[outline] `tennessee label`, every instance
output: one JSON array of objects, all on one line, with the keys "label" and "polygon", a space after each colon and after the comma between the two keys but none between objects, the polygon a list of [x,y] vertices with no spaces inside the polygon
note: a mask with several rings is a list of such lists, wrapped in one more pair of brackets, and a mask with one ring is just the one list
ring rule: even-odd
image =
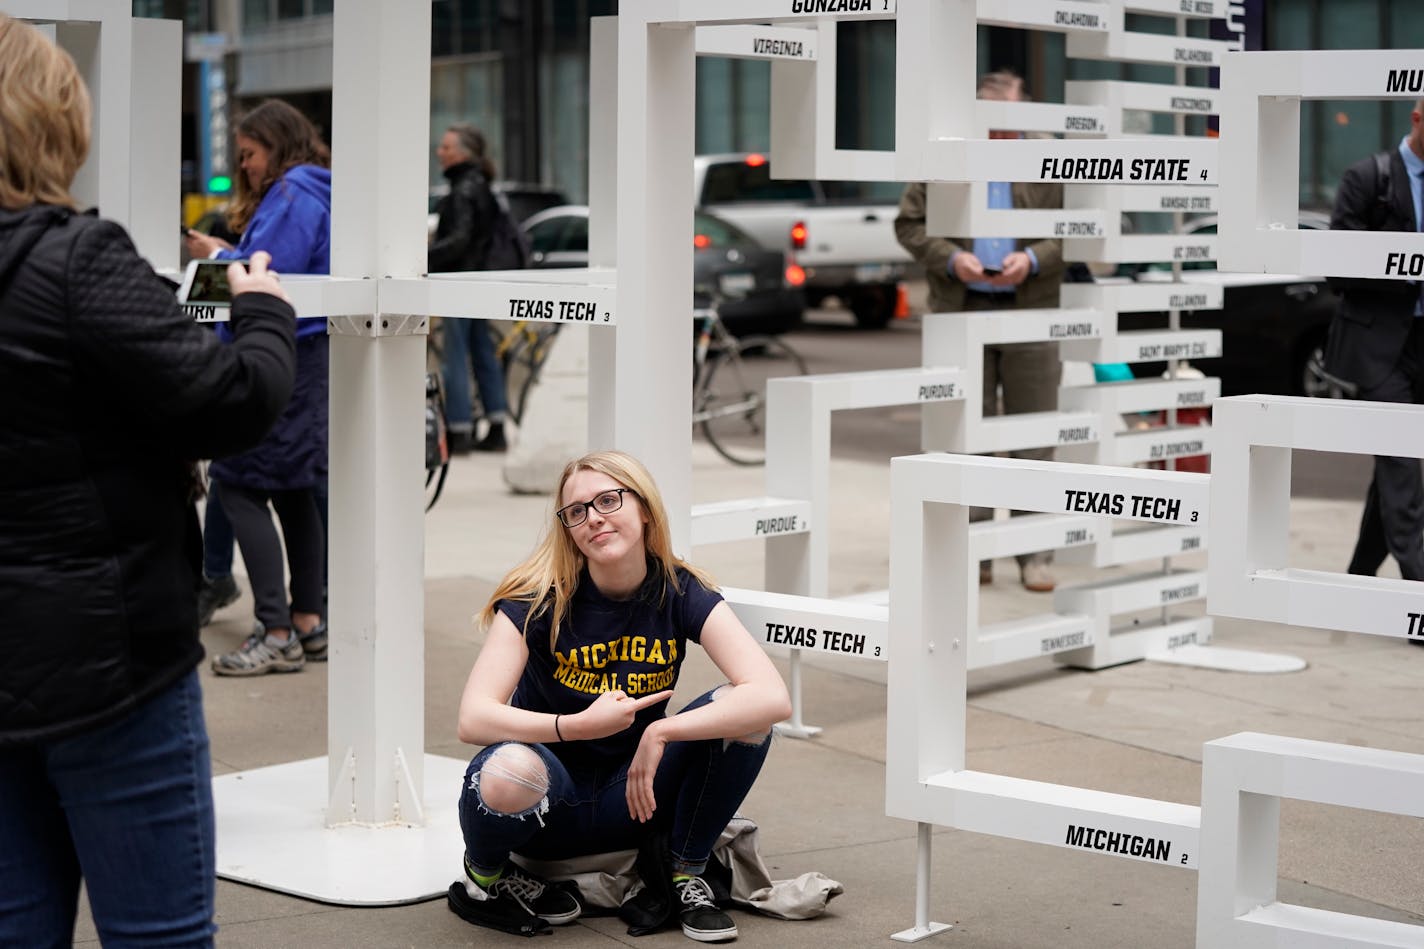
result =
[{"label": "tennessee label", "polygon": [[1161,603],[1165,604],[1200,598],[1200,584],[1194,583],[1161,591]]},{"label": "tennessee label", "polygon": [[[1085,181],[1188,182],[1191,174],[1190,161],[1186,159],[1137,158],[1126,161],[1121,158],[1043,158],[1039,177],[1043,180]],[[1207,177],[1204,169],[1199,175],[1203,180]]]},{"label": "tennessee label", "polygon": [[546,299],[524,298],[510,298],[507,318],[514,319],[576,322],[609,321],[609,314],[606,310],[600,314],[595,303],[576,301],[558,301]]},{"label": "tennessee label", "polygon": [[[1168,521],[1178,520],[1181,512],[1181,500],[1150,496],[1068,489],[1064,489],[1066,511],[1073,512],[1121,516],[1126,515],[1142,519]],[[1191,520],[1197,520],[1197,513],[1192,511]]]},{"label": "tennessee label", "polygon": [[1041,654],[1048,654],[1071,648],[1076,648],[1089,645],[1086,632],[1081,631],[1058,636],[1046,637],[1041,640]]},{"label": "tennessee label", "polygon": [[[816,649],[860,656],[866,656],[866,635],[813,627],[766,622],[764,636],[764,642],[797,648]],[[879,657],[881,650],[877,645],[871,655]]]},{"label": "tennessee label", "polygon": [[1070,846],[1126,855],[1164,862],[1170,859],[1171,843],[1141,836],[1070,824],[1067,828],[1065,843]]}]

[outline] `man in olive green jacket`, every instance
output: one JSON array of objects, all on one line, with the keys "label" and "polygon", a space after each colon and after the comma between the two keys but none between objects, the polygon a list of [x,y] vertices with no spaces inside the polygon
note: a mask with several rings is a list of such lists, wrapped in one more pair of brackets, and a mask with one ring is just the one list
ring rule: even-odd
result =
[{"label": "man in olive green jacket", "polygon": [[[902,196],[895,224],[898,241],[926,269],[931,313],[1002,309],[1058,308],[1064,271],[1061,241],[1054,239],[1017,240],[1000,261],[990,260],[989,273],[975,252],[976,242],[971,238],[930,237],[926,227],[926,184],[909,183]],[[1038,342],[985,346],[982,377],[984,416],[1003,414],[1056,410],[1061,367],[1056,342]],[[1009,188],[1013,208],[1030,209],[1062,207],[1064,191],[1059,183],[1013,183]],[[1034,592],[1049,592],[1055,587],[1049,551],[1018,557],[1023,585]],[[980,79],[979,98],[1017,101],[1023,98],[1021,78],[1008,73],[990,73]],[[1012,451],[1012,457],[1046,460],[1052,459],[1052,447]],[[980,565],[980,583],[992,582],[992,567],[987,560]],[[988,509],[974,508],[970,520],[985,520],[992,516]],[[1020,137],[1015,133],[994,132],[990,138]],[[1002,183],[992,183],[991,192],[997,185],[1000,196],[1004,190]]]}]

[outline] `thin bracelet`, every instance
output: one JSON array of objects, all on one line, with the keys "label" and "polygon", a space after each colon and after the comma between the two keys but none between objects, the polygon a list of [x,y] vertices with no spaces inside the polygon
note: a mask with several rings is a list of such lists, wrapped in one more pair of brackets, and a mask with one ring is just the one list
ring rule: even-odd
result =
[{"label": "thin bracelet", "polygon": [[565,740],[563,737],[559,728],[559,722],[560,714],[556,714],[554,724],[556,735],[559,742],[564,742]]}]

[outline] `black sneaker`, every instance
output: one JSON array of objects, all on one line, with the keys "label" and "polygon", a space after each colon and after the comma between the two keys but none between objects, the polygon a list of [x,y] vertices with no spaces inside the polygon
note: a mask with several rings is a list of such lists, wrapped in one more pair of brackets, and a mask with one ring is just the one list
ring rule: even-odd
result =
[{"label": "black sneaker", "polygon": [[737,938],[738,930],[731,918],[716,905],[710,885],[701,878],[696,876],[673,881],[674,890],[678,898],[681,924],[684,934],[695,941],[704,942],[730,941]]},{"label": "black sneaker", "polygon": [[200,628],[206,626],[211,622],[216,611],[237,601],[240,596],[240,590],[233,577],[229,576],[214,578],[203,576],[197,599],[198,615]]},{"label": "black sneaker", "polygon": [[476,452],[504,452],[508,447],[503,422],[490,423],[489,428],[484,437],[472,446],[472,450]]},{"label": "black sneaker", "polygon": [[552,885],[511,862],[506,864],[503,875],[486,888],[474,880],[467,863],[463,881],[452,885],[449,892],[449,906],[455,913],[470,922],[509,932],[521,932],[529,934],[547,929],[547,925],[563,925],[575,921],[581,914],[580,902],[568,890]]}]

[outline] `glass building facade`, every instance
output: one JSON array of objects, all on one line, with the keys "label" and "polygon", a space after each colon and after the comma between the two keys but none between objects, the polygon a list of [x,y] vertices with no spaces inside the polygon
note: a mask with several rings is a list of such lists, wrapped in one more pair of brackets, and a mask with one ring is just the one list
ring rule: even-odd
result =
[{"label": "glass building facade", "polygon": [[[485,132],[503,177],[559,187],[573,202],[587,200],[589,19],[617,13],[617,0],[432,0],[431,146],[450,123],[470,121]],[[183,16],[191,32],[233,31],[227,69],[237,109],[271,95],[290,100],[330,132],[330,46],[333,0],[132,0],[136,16]],[[1263,49],[1424,48],[1422,0],[1243,0],[1260,6]],[[1342,170],[1354,160],[1396,143],[1409,128],[1409,102],[1319,101],[1302,106],[1301,207],[1329,208]],[[838,78],[837,141],[841,148],[889,149],[894,144],[894,23],[877,21],[842,24],[837,35]],[[702,153],[768,149],[770,133],[770,66],[766,62],[699,58],[696,70],[695,148]],[[1068,60],[1059,34],[979,27],[979,69],[1011,68],[1023,74],[1031,94],[1040,101],[1061,102],[1069,79],[1104,79],[1173,82],[1173,67]],[[1175,19],[1130,14],[1129,29],[1170,34],[1178,29]],[[1171,116],[1142,114],[1141,131],[1171,132]],[[1187,69],[1187,84],[1208,84],[1207,70]],[[1204,133],[1204,119],[1187,119],[1187,133]],[[1189,33],[1205,36],[1205,23],[1188,22]],[[429,170],[432,183],[441,179],[432,154]]]}]

